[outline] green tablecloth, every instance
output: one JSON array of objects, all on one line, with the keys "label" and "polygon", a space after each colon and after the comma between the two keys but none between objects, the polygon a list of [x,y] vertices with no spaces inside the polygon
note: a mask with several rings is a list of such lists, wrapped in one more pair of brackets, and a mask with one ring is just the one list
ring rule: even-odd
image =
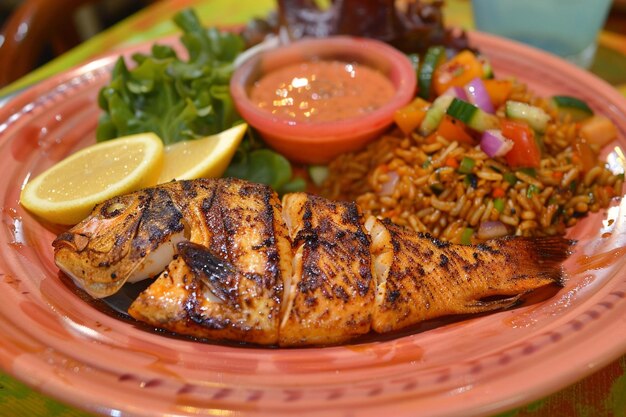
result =
[{"label": "green tablecloth", "polygon": [[[170,19],[175,11],[187,7],[194,7],[206,25],[243,23],[254,16],[264,16],[275,4],[270,0],[164,0],[149,7],[77,47],[71,51],[0,91],[0,97],[14,93],[30,85],[108,51],[174,33],[176,29]],[[565,389],[542,400],[502,415],[508,417],[540,416],[561,417],[598,417],[605,416],[626,417],[626,355],[591,376]],[[0,416],[13,416],[84,417],[88,414],[68,407],[38,393],[7,375],[0,373]],[[600,37],[600,48],[591,71],[608,81],[626,94],[626,39],[621,35],[604,31]],[[446,8],[446,21],[450,24],[471,28],[471,10],[468,0],[448,0]]]}]

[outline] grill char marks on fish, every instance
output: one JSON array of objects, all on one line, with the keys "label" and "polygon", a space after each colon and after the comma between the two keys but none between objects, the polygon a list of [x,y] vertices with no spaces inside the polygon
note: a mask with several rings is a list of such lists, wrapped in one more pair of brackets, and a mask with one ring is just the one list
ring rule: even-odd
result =
[{"label": "grill char marks on fish", "polygon": [[536,289],[550,285],[561,285],[561,265],[568,255],[573,242],[559,237],[549,238],[504,238],[473,246],[450,244],[424,234],[413,232],[393,224],[387,220],[382,221],[370,216],[365,225],[372,237],[372,257],[378,287],[373,326],[373,330],[380,333],[396,330],[430,319],[451,315],[481,313],[510,307],[517,303],[523,296]]},{"label": "grill char marks on fish", "polygon": [[280,200],[269,187],[232,179],[219,181],[220,187],[212,187],[215,182],[208,180],[184,182],[185,186],[198,185],[197,195],[190,206],[193,213],[190,242],[179,243],[179,256],[157,280],[136,299],[129,309],[129,314],[138,320],[179,333],[203,338],[232,340],[262,344],[277,344],[280,303],[284,275],[291,274],[291,251],[286,229],[280,215]]},{"label": "grill char marks on fish", "polygon": [[312,344],[338,343],[369,332],[374,304],[374,285],[371,274],[369,240],[362,226],[361,218],[355,203],[335,202],[302,193],[287,194],[283,199],[283,216],[287,223],[294,253],[293,274],[287,287],[279,338],[280,345],[290,346]]},{"label": "grill char marks on fish", "polygon": [[[55,240],[55,261],[87,292],[99,298],[113,292],[145,263],[163,265],[157,278],[132,303],[128,313],[136,319],[159,328],[194,337],[269,345],[292,346],[337,344],[370,332],[385,333],[402,329],[423,321],[444,316],[479,313],[510,307],[532,291],[563,283],[561,263],[570,253],[574,242],[563,238],[504,238],[473,246],[450,244],[373,217],[364,219],[355,203],[333,201],[303,193],[286,194],[281,201],[268,186],[232,179],[205,179],[169,183],[114,199],[95,208],[91,216]],[[160,251],[163,247],[172,247],[172,252]],[[152,259],[156,252],[165,259]]]}]

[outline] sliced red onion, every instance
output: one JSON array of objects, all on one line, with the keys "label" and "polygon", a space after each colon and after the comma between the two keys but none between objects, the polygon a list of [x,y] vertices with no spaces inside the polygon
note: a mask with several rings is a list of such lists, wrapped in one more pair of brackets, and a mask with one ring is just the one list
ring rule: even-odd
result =
[{"label": "sliced red onion", "polygon": [[483,82],[481,78],[475,78],[465,85],[464,89],[468,99],[468,101],[481,109],[486,112],[490,113],[494,113],[494,108],[489,95]]},{"label": "sliced red onion", "polygon": [[390,171],[386,174],[389,180],[382,184],[379,194],[383,196],[388,196],[393,194],[396,185],[399,179],[399,174],[395,171]]},{"label": "sliced red onion", "polygon": [[446,96],[450,96],[455,97],[461,100],[468,101],[468,98],[465,91],[462,87],[455,86],[451,86],[441,95]]},{"label": "sliced red onion", "polygon": [[481,148],[488,156],[493,157],[503,156],[511,150],[514,144],[511,140],[505,137],[500,130],[494,129],[489,129],[484,132],[481,138],[480,145]]},{"label": "sliced red onion", "polygon": [[506,227],[502,222],[498,221],[485,221],[480,224],[477,234],[477,237],[481,240],[492,239],[505,236],[509,233]]}]

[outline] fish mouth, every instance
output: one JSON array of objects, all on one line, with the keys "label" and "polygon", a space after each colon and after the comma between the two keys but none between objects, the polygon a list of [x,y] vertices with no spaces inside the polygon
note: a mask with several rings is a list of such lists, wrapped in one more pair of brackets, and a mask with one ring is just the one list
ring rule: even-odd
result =
[{"label": "fish mouth", "polygon": [[[165,240],[155,248],[139,259],[130,267],[125,277],[115,277],[111,274],[111,281],[107,282],[102,279],[97,280],[91,279],[87,286],[84,276],[79,276],[74,272],[74,258],[59,258],[55,260],[56,265],[80,288],[95,298],[102,298],[110,295],[123,289],[125,285],[137,283],[141,281],[152,282],[152,279],[160,274],[175,257],[178,243],[186,241],[188,237],[184,230],[183,231],[172,234]],[[100,271],[95,270],[101,275],[108,272],[108,268]]]}]

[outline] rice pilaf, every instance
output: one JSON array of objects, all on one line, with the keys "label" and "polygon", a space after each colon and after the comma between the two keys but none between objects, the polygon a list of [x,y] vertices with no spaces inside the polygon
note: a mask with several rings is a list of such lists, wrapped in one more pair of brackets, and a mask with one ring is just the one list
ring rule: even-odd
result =
[{"label": "rice pilaf", "polygon": [[[551,116],[546,130],[542,136],[542,156],[538,169],[511,169],[502,157],[490,158],[478,145],[450,140],[438,135],[422,136],[414,132],[406,136],[398,129],[369,144],[365,150],[343,155],[330,163],[328,176],[321,188],[320,193],[328,198],[355,200],[365,213],[384,218],[417,231],[426,232],[443,240],[459,243],[474,243],[503,234],[493,231],[495,225],[506,228],[506,234],[526,236],[561,235],[589,212],[594,212],[609,205],[611,199],[621,195],[624,175],[611,172],[602,160],[583,161],[573,147],[580,133],[580,123],[558,117],[555,109],[550,107],[547,99],[532,96],[524,84],[515,82],[510,98],[542,108]],[[504,116],[502,106],[495,113],[500,117]],[[472,161],[462,169],[461,164]]]}]

